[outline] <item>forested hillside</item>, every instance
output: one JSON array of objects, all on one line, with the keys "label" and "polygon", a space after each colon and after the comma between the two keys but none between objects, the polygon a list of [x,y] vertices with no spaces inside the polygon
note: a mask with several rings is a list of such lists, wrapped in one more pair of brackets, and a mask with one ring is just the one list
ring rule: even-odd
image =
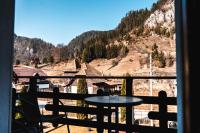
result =
[{"label": "forested hillside", "polygon": [[157,3],[153,4],[152,8],[150,10],[146,9],[142,9],[128,12],[115,29],[108,31],[89,31],[82,34],[76,37],[66,46],[62,49],[61,56],[62,60],[63,60],[71,58],[77,58],[81,59],[86,62],[89,62],[97,58],[106,58],[108,59],[116,57],[121,55],[125,56],[128,52],[128,48],[127,47],[122,45],[116,46],[107,46],[112,43],[116,40],[125,40],[129,41],[131,38],[129,34],[129,32],[134,31],[134,34],[138,36],[143,35],[144,31],[145,31],[145,27],[144,23],[154,11],[161,8],[168,0],[159,0]]}]

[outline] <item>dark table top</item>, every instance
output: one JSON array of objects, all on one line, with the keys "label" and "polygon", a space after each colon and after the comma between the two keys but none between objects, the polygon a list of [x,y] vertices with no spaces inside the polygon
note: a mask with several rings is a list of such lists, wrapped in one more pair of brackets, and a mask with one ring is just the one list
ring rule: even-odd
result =
[{"label": "dark table top", "polygon": [[131,96],[93,96],[95,97],[91,97],[85,98],[86,103],[93,105],[109,106],[123,106],[121,107],[125,106],[123,107],[127,106],[131,106],[140,105],[143,101],[142,99],[137,97]]}]

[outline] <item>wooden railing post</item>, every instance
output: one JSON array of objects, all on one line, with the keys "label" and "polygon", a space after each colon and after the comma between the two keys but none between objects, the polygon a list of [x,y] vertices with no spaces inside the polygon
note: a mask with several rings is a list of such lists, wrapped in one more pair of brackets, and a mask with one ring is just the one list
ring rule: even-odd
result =
[{"label": "wooden railing post", "polygon": [[[104,131],[102,124],[104,121],[104,115],[102,109],[103,111],[104,107],[100,105],[98,105],[97,108],[98,108],[97,113],[97,122],[100,126],[97,128],[97,132],[99,133],[103,133],[103,129]],[[97,92],[98,97],[99,96],[103,96],[103,90],[99,89]],[[109,113],[108,118],[108,123],[111,123],[111,117]],[[108,127],[108,133],[112,132],[111,131]],[[108,107],[108,110],[111,110],[111,107]]]},{"label": "wooden railing post", "polygon": [[[59,105],[59,101],[58,97],[59,91],[59,87],[55,86],[53,88],[53,103],[54,107],[58,107]],[[54,111],[53,109],[53,116],[58,116],[59,115],[59,111],[55,109]],[[59,125],[57,123],[53,123],[53,126],[56,127]]]},{"label": "wooden railing post", "polygon": [[[119,121],[119,115],[118,111],[119,111],[118,107],[115,107],[115,123],[117,123],[118,125]],[[117,131],[114,133],[119,133],[119,131],[118,130],[114,130]]]},{"label": "wooden railing post", "polygon": [[[128,127],[132,126],[133,119],[132,112],[132,107],[126,107],[126,123]],[[126,96],[132,96],[132,87],[133,79],[131,77],[127,77],[126,80]]]},{"label": "wooden railing post", "polygon": [[35,92],[33,93],[37,92],[37,76],[33,76],[35,77],[31,77],[30,80],[29,92]]},{"label": "wooden railing post", "polygon": [[[167,95],[165,91],[160,91],[159,94],[159,100],[160,98],[159,107],[159,112],[161,115],[162,116],[166,116],[167,112]],[[165,119],[160,119],[159,122],[159,126],[162,128],[168,128],[168,121]]]}]

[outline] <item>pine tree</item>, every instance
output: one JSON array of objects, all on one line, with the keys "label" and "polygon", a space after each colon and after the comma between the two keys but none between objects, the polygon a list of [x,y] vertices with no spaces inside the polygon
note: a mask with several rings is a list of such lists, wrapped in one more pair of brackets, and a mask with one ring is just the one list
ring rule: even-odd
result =
[{"label": "pine tree", "polygon": [[[77,91],[78,94],[87,94],[87,84],[86,79],[83,78],[78,80]],[[87,107],[88,105],[82,100],[77,100],[77,106],[83,107]],[[80,119],[86,119],[89,117],[85,114],[79,113],[77,113],[77,118]]]},{"label": "pine tree", "polygon": [[95,44],[95,58],[104,58],[105,57],[105,53],[106,49],[105,51],[105,46],[101,44]]},{"label": "pine tree", "polygon": [[[121,95],[124,96],[126,95],[126,80],[124,79],[123,78],[121,90]],[[121,109],[121,120],[122,122],[126,120],[126,108],[124,107],[119,108]]]},{"label": "pine tree", "polygon": [[166,59],[164,53],[161,51],[159,55],[159,58],[158,59],[160,63],[159,67],[162,68],[164,68],[166,65]]},{"label": "pine tree", "polygon": [[82,61],[85,62],[89,62],[89,52],[87,48],[86,47],[83,51],[82,56]]},{"label": "pine tree", "polygon": [[50,56],[48,60],[48,62],[52,63],[50,64],[54,63],[54,59],[53,56]]},{"label": "pine tree", "polygon": [[120,55],[121,57],[125,57],[127,55],[128,51],[129,51],[127,47],[123,45],[120,51]]},{"label": "pine tree", "polygon": [[155,42],[154,45],[152,47],[152,58],[153,60],[158,59],[159,54],[158,49],[158,47]]},{"label": "pine tree", "polygon": [[46,57],[44,59],[43,57],[42,63],[45,63],[43,64],[48,63],[48,61]]}]

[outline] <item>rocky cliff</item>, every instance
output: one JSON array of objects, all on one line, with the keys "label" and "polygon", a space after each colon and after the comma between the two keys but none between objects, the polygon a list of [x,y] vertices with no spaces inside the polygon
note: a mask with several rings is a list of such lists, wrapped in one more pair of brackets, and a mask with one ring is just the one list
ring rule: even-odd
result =
[{"label": "rocky cliff", "polygon": [[170,30],[170,29],[174,28],[175,24],[175,15],[174,0],[167,0],[165,4],[159,9],[158,9],[151,14],[147,20],[146,20],[144,25],[147,27],[152,29],[157,27],[158,26],[162,26],[160,27],[166,28]]}]

